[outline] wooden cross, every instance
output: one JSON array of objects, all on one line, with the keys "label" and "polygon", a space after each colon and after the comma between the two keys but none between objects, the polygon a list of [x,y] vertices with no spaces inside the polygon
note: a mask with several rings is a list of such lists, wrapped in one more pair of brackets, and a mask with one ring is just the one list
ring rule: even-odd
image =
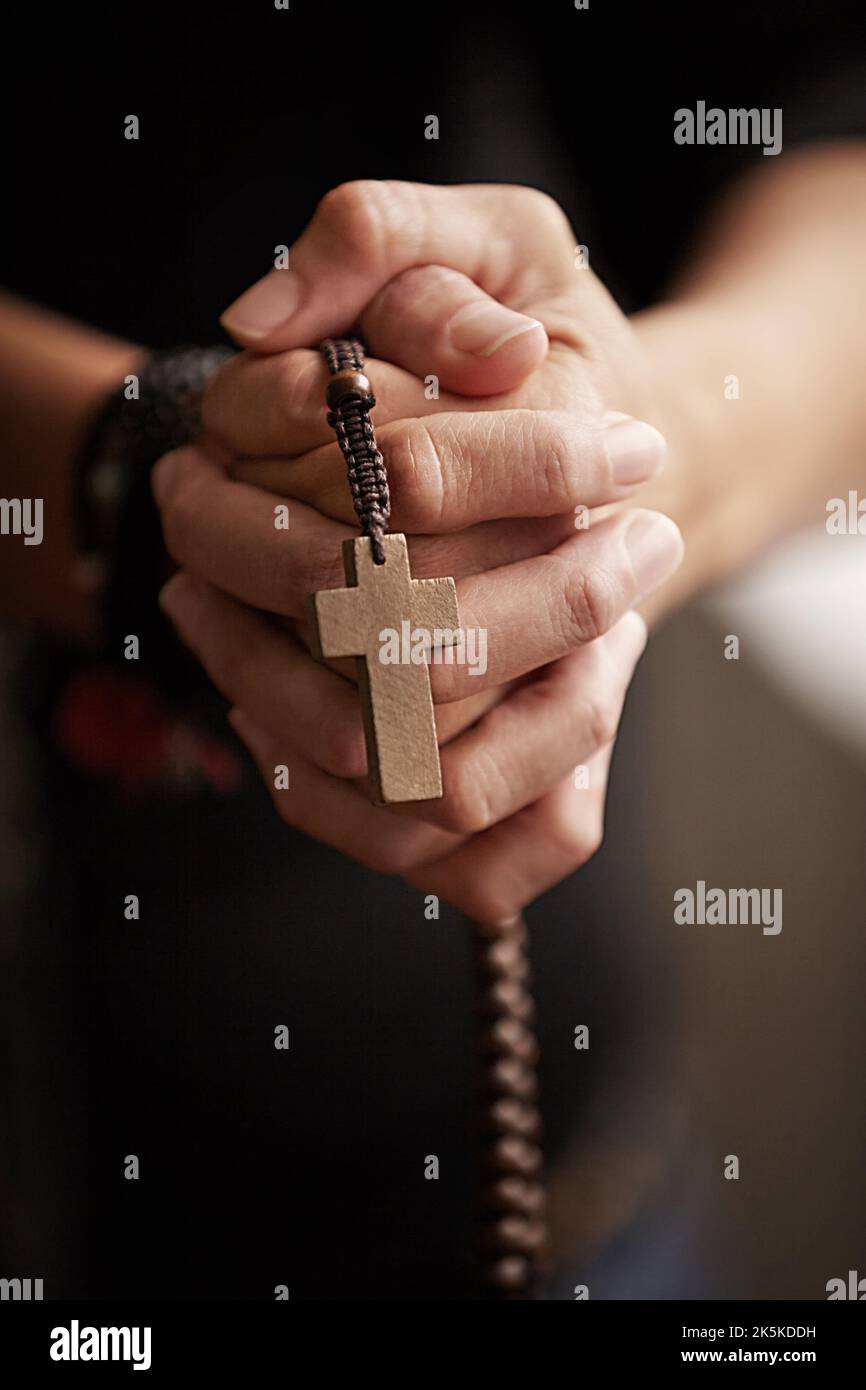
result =
[{"label": "wooden cross", "polygon": [[455,645],[461,636],[454,580],[412,580],[405,534],[385,536],[385,564],[375,564],[367,536],[343,542],[343,564],[349,589],[323,589],[310,597],[310,615],[318,643],[318,656],[356,656],[371,788],[375,802],[425,801],[442,795],[442,777],[427,661],[383,662],[385,631],[415,632],[419,629],[432,636],[437,629],[440,646]]},{"label": "wooden cross", "polygon": [[456,590],[453,578],[412,579],[405,535],[392,534],[384,536],[385,563],[375,565],[368,537],[363,536],[343,542],[343,561],[348,588],[320,591],[310,597],[310,613],[321,656],[331,658],[356,657],[373,800],[384,804],[442,797],[442,782],[427,660],[403,660],[391,665],[382,660],[385,631],[417,634],[419,628],[431,636],[438,630],[436,645],[455,645],[460,639]]}]

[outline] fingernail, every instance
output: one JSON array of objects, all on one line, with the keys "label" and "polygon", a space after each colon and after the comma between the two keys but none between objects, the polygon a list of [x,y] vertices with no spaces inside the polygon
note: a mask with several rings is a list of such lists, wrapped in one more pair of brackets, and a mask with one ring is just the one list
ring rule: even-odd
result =
[{"label": "fingernail", "polygon": [[448,332],[452,346],[458,350],[482,357],[489,357],[515,336],[543,327],[539,321],[513,311],[493,301],[481,300],[466,304],[454,314],[448,325]]},{"label": "fingernail", "polygon": [[177,453],[168,453],[158,460],[151,472],[150,481],[151,491],[158,505],[162,505],[171,489],[179,462]]},{"label": "fingernail", "polygon": [[264,337],[292,316],[299,306],[302,296],[303,287],[299,276],[290,270],[273,270],[244,293],[222,314],[220,321],[230,333],[237,333],[248,339],[258,339]]},{"label": "fingernail", "polygon": [[661,513],[645,513],[638,516],[626,531],[625,541],[640,599],[652,592],[677,568],[683,554],[683,542],[676,524]]},{"label": "fingernail", "polygon": [[605,443],[614,481],[618,486],[629,486],[647,480],[659,469],[666,455],[666,443],[661,433],[652,425],[639,420],[623,418],[610,425],[605,432]]}]

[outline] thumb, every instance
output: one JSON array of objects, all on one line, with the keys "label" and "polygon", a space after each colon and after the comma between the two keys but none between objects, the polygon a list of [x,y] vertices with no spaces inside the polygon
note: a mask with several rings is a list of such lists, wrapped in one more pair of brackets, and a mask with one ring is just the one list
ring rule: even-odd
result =
[{"label": "thumb", "polygon": [[[549,198],[532,190],[490,185],[443,187],[366,180],[342,185],[326,196],[289,254],[289,268],[272,271],[243,294],[222,316],[223,327],[243,346],[267,353],[308,345],[326,336],[345,332],[356,323],[363,309],[393,278],[414,267],[435,265],[458,271],[494,298],[519,311],[531,302],[533,289],[571,275],[575,239],[563,214]],[[521,286],[516,300],[514,285]]]},{"label": "thumb", "polygon": [[403,272],[388,283],[363,311],[359,327],[370,353],[417,376],[429,386],[432,377],[441,388],[468,396],[499,394],[516,388],[544,361],[549,343],[542,322],[499,303],[462,273],[429,264]]}]

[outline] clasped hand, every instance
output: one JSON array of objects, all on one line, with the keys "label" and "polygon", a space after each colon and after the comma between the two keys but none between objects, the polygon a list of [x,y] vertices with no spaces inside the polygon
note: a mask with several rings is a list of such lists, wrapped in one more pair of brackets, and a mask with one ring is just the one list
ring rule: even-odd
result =
[{"label": "clasped hand", "polygon": [[[273,271],[232,305],[222,321],[244,351],[220,370],[206,391],[202,442],[164,457],[152,474],[167,546],[179,567],[160,600],[175,627],[232,707],[228,718],[254,758],[283,820],[377,870],[396,874],[482,920],[505,920],[587,860],[601,843],[608,766],[626,692],[647,635],[635,607],[674,571],[683,553],[678,529],[666,516],[633,506],[635,490],[663,464],[665,446],[652,374],[628,322],[590,270],[576,264],[576,238],[556,203],[534,190],[484,185],[448,188],[366,181],[342,186],[328,195],[290,253],[290,269]],[[342,458],[324,416],[325,366],[312,344],[354,326],[365,339],[377,404],[373,419],[389,472],[393,530],[406,532],[415,577],[455,576],[463,626],[487,631],[486,671],[444,663],[430,668],[445,790],[443,799],[386,808],[369,805],[364,740],[352,663],[321,664],[307,651],[303,608],[309,592],[342,585],[341,541],[357,531]],[[290,788],[274,788],[274,768],[289,766]],[[288,502],[288,530],[274,523]]]}]

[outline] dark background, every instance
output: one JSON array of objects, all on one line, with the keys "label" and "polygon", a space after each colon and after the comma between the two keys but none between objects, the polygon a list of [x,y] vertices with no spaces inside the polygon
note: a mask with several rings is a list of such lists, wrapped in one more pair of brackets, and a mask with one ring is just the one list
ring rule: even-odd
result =
[{"label": "dark background", "polygon": [[[672,140],[673,111],[681,105],[784,107],[785,149],[807,136],[862,131],[863,22],[860,8],[789,0],[783,4],[633,4],[599,0],[580,13],[566,0],[527,5],[438,3],[434,6],[357,5],[294,0],[288,12],[259,1],[235,5],[45,6],[38,23],[14,37],[7,54],[6,185],[12,212],[6,274],[14,289],[123,335],[155,346],[214,339],[216,313],[272,263],[272,244],[291,241],[324,191],[350,177],[391,177],[443,182],[503,180],[543,186],[563,203],[601,276],[631,308],[651,300],[678,259],[707,198],[746,163],[763,158],[756,148],[676,146]],[[123,139],[123,116],[137,113],[143,130],[138,143]],[[439,115],[440,140],[424,140],[424,117]]]}]

